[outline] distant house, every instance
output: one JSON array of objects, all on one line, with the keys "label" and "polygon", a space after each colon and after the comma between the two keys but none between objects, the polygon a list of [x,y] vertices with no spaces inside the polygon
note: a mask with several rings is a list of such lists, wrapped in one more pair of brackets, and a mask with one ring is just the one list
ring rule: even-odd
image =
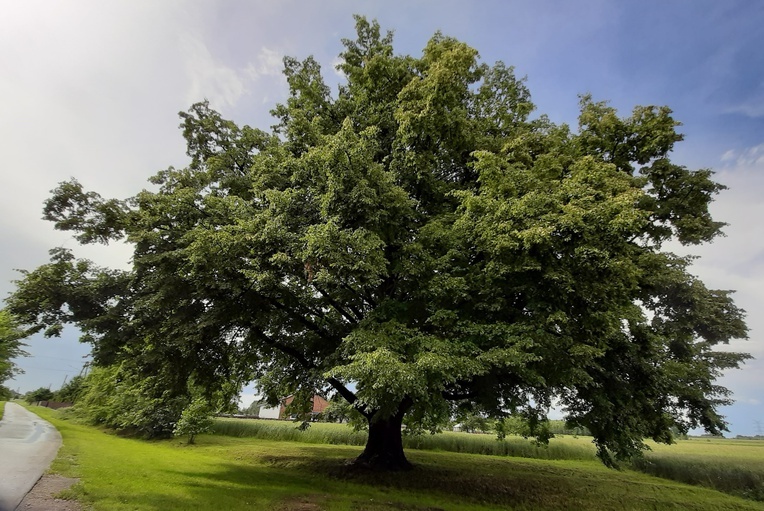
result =
[{"label": "distant house", "polygon": [[263,404],[258,411],[257,417],[264,419],[280,419],[280,412],[281,406],[269,407]]},{"label": "distant house", "polygon": [[[257,413],[257,417],[264,419],[286,419],[291,418],[286,415],[286,407],[294,401],[294,395],[289,395],[281,401],[280,406],[273,407],[269,407],[263,402]],[[314,417],[324,411],[330,403],[326,399],[316,393],[311,400],[312,404],[311,416]]]},{"label": "distant house", "polygon": [[[325,398],[315,393],[311,400],[312,404],[312,409],[310,413],[311,417],[314,417],[323,412],[328,407],[329,403]],[[294,401],[294,396],[290,395],[283,400],[279,411],[279,419],[286,419],[286,407]]]}]

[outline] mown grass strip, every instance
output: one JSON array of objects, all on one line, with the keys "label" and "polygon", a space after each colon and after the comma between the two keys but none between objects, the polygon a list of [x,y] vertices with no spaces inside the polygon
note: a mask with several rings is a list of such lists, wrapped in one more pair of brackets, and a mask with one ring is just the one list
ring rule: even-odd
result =
[{"label": "mown grass strip", "polygon": [[83,501],[95,510],[248,510],[253,509],[323,511],[483,511],[503,509],[534,511],[595,509],[720,511],[764,510],[764,505],[709,490],[676,483],[634,472],[609,470],[596,461],[575,460],[549,461],[414,450],[408,454],[416,469],[403,473],[362,472],[343,463],[359,453],[359,447],[312,444],[210,435],[199,436],[194,447],[178,441],[145,441],[123,438],[62,419],[57,411],[32,408],[60,429],[65,442],[52,469],[82,480],[65,494]]}]

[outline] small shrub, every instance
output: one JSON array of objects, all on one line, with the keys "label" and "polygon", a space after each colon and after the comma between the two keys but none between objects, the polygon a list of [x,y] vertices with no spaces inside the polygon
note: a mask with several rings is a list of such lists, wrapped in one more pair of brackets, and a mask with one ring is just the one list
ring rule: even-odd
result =
[{"label": "small shrub", "polygon": [[196,435],[211,432],[213,423],[213,411],[209,404],[202,398],[197,398],[187,407],[182,412],[173,432],[174,436],[178,437],[189,435],[188,443],[193,445]]},{"label": "small shrub", "polygon": [[53,392],[49,388],[41,387],[37,389],[29,392],[23,397],[25,401],[30,404],[34,402],[45,401],[51,400],[54,396]]}]

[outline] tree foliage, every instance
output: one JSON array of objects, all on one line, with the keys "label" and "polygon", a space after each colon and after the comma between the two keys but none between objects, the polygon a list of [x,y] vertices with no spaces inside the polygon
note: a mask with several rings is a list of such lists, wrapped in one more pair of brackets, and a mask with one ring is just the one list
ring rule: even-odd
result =
[{"label": "tree foliage", "polygon": [[125,364],[115,364],[109,366],[93,368],[83,382],[78,398],[71,413],[90,423],[120,430],[130,434],[146,438],[166,437],[171,436],[181,413],[190,401],[185,394],[180,395],[165,386],[161,378],[147,374],[139,375],[134,373]]},{"label": "tree foliage", "polygon": [[83,393],[85,382],[85,377],[81,375],[75,375],[58,390],[54,394],[54,400],[61,402],[72,403],[76,403]]},{"label": "tree foliage", "polygon": [[212,428],[214,415],[215,412],[208,402],[202,398],[196,398],[183,410],[173,432],[174,436],[188,436],[188,444],[194,444],[196,435],[210,432]]},{"label": "tree foliage", "polygon": [[54,395],[53,391],[46,387],[40,387],[40,388],[27,392],[24,396],[25,401],[29,404],[42,401],[48,401],[53,399]]},{"label": "tree foliage", "polygon": [[6,310],[0,310],[0,384],[22,372],[12,360],[12,359],[20,357],[28,355],[23,349],[24,344],[20,341],[25,337],[23,330],[19,326],[15,318]]},{"label": "tree foliage", "polygon": [[55,336],[65,323],[76,323],[93,346],[96,364],[124,363],[162,383],[161,400],[188,395],[188,381],[208,390],[256,378],[270,400],[334,389],[370,422],[369,443],[359,461],[398,469],[407,465],[399,438],[403,419],[436,424],[457,406],[477,409],[493,417],[519,412],[530,425],[541,424],[553,403],[564,410],[569,425],[590,429],[605,463],[639,453],[644,438],[671,441],[671,427],[725,429],[718,407],[729,402],[728,391],[714,382],[724,369],[737,367],[747,355],[716,351],[715,346],[747,335],[743,316],[726,291],[711,290],[689,272],[690,260],[662,249],[669,240],[689,245],[710,241],[722,232],[707,207],[723,186],[713,181],[710,170],[691,170],[670,161],[671,150],[682,138],[668,107],[645,106],[622,118],[607,104],[583,95],[577,132],[537,115],[525,82],[503,63],[487,65],[470,46],[437,32],[418,57],[395,55],[390,34],[382,35],[378,24],[358,17],[356,39],[345,40],[338,67],[347,80],[333,95],[314,59],[284,61],[290,97],[272,111],[277,123],[270,132],[233,123],[202,102],[180,115],[190,163],[184,168],[169,168],[150,178],[154,187],[126,200],[106,200],[72,180],[61,184],[46,203],[45,214],[59,229],[74,231],[82,243],[125,239],[134,246],[133,268],[125,273],[100,268],[61,249],[53,251],[51,263],[24,274],[8,306],[34,330]]}]

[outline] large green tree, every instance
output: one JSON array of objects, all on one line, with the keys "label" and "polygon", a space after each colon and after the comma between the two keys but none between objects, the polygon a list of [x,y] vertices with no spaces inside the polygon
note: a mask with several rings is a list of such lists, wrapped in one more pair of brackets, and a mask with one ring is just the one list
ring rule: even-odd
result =
[{"label": "large green tree", "polygon": [[714,382],[724,369],[737,367],[747,355],[715,351],[716,345],[747,336],[743,316],[726,291],[711,290],[689,272],[690,259],[663,250],[668,241],[697,245],[717,237],[723,224],[713,221],[707,207],[721,187],[707,170],[690,170],[670,161],[671,148],[682,139],[669,108],[646,106],[623,118],[606,103],[582,97],[578,130],[535,115],[527,86],[504,63],[483,64],[474,48],[438,32],[418,57],[395,55],[390,34],[382,35],[378,24],[357,17],[357,38],[345,41],[339,68],[346,80],[335,95],[324,82],[317,61],[284,59],[289,98],[272,111],[277,124],[268,132],[228,121],[202,101],[180,116],[190,162],[183,168],[170,168],[150,178],[154,188],[125,201],[107,200],[72,181],[61,184],[45,204],[45,216],[86,243],[125,239],[134,247],[133,268],[123,273],[102,269],[63,250],[53,251],[53,262],[23,275],[8,307],[34,329],[56,335],[64,323],[76,323],[93,346],[96,364],[126,363],[147,374],[160,375],[165,388],[182,395],[189,381],[204,388],[256,378],[270,399],[334,389],[369,421],[369,440],[357,462],[391,468],[408,467],[400,439],[403,418],[426,424],[456,407],[472,407],[487,415],[523,413],[532,427],[542,423],[551,405],[563,410],[571,426],[590,429],[605,463],[639,453],[644,438],[670,442],[672,427],[720,431],[726,426],[716,408],[729,402],[729,392]]}]

